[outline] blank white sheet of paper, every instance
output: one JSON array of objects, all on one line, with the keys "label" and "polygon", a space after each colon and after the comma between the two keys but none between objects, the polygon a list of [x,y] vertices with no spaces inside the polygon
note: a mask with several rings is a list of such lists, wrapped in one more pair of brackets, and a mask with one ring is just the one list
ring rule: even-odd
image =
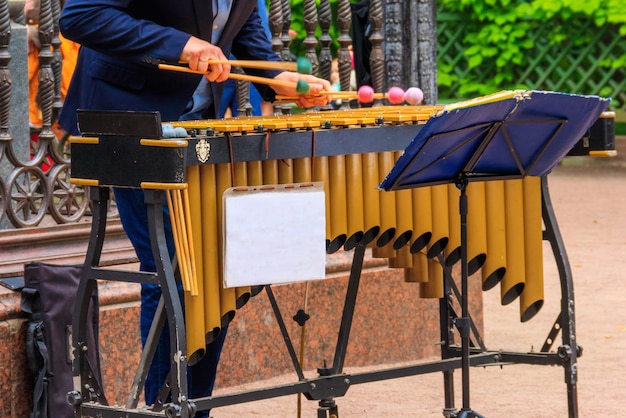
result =
[{"label": "blank white sheet of paper", "polygon": [[326,246],[325,195],[322,183],[300,183],[296,184],[249,187],[234,187],[226,190],[223,196],[224,287],[230,287],[286,283],[320,279],[325,278]]}]

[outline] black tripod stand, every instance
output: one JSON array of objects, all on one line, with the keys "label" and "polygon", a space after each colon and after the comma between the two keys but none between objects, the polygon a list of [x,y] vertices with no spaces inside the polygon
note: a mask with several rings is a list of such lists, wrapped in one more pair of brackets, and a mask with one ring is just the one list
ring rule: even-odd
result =
[{"label": "black tripod stand", "polygon": [[459,418],[471,417],[482,418],[482,416],[474,411],[470,408],[470,381],[469,377],[470,337],[470,322],[468,302],[468,282],[469,276],[467,254],[467,225],[468,205],[466,189],[468,184],[467,176],[463,173],[460,173],[455,181],[455,185],[460,190],[459,207],[460,215],[461,261],[461,317],[456,318],[456,325],[459,330],[461,338],[461,345],[462,355],[461,359],[462,383],[462,409],[451,416]]}]

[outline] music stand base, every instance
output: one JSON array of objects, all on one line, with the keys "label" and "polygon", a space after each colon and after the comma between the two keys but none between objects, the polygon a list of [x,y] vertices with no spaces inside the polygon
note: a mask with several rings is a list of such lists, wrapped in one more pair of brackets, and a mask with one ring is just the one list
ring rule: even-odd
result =
[{"label": "music stand base", "polygon": [[484,416],[470,409],[463,408],[455,414],[451,415],[452,418],[484,418]]}]

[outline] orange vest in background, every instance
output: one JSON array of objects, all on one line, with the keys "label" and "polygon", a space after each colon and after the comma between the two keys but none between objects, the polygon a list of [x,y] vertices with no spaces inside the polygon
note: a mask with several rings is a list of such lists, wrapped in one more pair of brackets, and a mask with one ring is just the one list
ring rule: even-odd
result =
[{"label": "orange vest in background", "polygon": [[[35,49],[29,49],[28,60],[29,96],[29,120],[32,126],[40,127],[42,124],[42,114],[37,99],[39,83],[39,51]],[[61,41],[60,50],[62,58],[62,72],[60,90],[61,96],[61,100],[64,100],[75,67],[80,45],[74,42],[64,38],[59,33],[59,37]]]}]

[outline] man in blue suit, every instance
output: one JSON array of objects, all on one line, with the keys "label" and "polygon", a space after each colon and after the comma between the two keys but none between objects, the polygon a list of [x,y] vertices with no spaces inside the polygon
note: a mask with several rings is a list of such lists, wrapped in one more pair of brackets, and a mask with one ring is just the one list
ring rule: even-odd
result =
[{"label": "man in blue suit", "polygon": [[[208,59],[225,60],[231,53],[239,59],[273,61],[281,60],[272,50],[254,0],[67,0],[61,13],[60,30],[65,37],[82,45],[73,77],[59,120],[61,126],[71,134],[79,134],[76,117],[76,109],[159,111],[163,121],[196,118],[217,118],[223,85],[231,69],[229,64],[208,65]],[[146,212],[142,191],[137,189],[114,189],[115,197],[122,224],[135,249],[143,271],[156,271],[149,239]],[[197,364],[189,368],[189,397],[194,398],[208,396],[212,393],[216,370],[226,330],[219,338],[208,346],[204,358]],[[297,104],[302,107],[321,106],[328,102],[328,97],[317,95],[321,91],[330,91],[330,83],[313,76],[274,70],[249,70],[249,74],[294,82],[302,79],[310,84],[310,94],[299,98]],[[164,330],[146,382],[145,397],[147,405],[154,403],[168,373],[170,362],[168,331]],[[142,288],[141,333],[144,344],[160,295],[159,286],[143,284]],[[258,84],[257,89],[265,100],[272,101],[277,95],[297,96],[295,88],[274,87]],[[159,70],[158,63],[174,63],[186,61],[191,69],[206,72],[205,80],[199,75]],[[174,253],[168,216],[164,216],[169,249]]]}]

